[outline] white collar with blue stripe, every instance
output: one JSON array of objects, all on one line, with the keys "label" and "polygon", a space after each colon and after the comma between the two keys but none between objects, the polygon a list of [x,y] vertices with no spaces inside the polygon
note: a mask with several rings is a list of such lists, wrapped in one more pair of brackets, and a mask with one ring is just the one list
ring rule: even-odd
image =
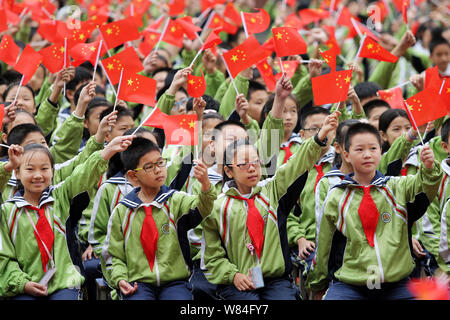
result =
[{"label": "white collar with blue stripe", "polygon": [[[385,176],[380,172],[377,170],[374,177],[371,182],[370,185],[372,186],[376,186],[380,187],[385,185],[386,183],[391,177],[387,176]],[[345,175],[344,179],[338,184],[333,187],[337,187],[356,186],[361,187],[361,185],[353,179],[354,173],[350,173],[350,174]]]},{"label": "white collar with blue stripe", "polygon": [[124,184],[129,183],[124,174],[125,174],[122,170],[117,173],[117,174],[105,181],[105,183],[118,184]]},{"label": "white collar with blue stripe", "polygon": [[[22,208],[26,206],[33,206],[25,200],[23,196],[23,194],[24,190],[22,188],[20,191],[19,189],[11,199],[7,200],[7,202],[11,202],[15,204],[18,208]],[[41,208],[42,205],[52,202],[54,202],[54,198],[51,196],[52,192],[55,188],[54,186],[49,186],[51,187],[48,187],[42,192],[41,197],[39,201],[38,208]]]},{"label": "white collar with blue stripe", "polygon": [[334,165],[331,170],[326,173],[325,173],[324,177],[345,177],[345,174],[341,171],[337,165]]},{"label": "white collar with blue stripe", "polygon": [[177,191],[170,188],[164,185],[163,185],[154,200],[150,203],[143,203],[141,199],[137,196],[142,187],[136,187],[129,193],[119,202],[125,206],[133,210],[146,205],[151,205],[156,207],[161,208],[166,201]]},{"label": "white collar with blue stripe", "polygon": [[280,148],[282,148],[289,145],[292,141],[293,142],[300,144],[304,141],[302,139],[300,135],[301,134],[295,133],[293,132],[289,138],[287,142],[285,142],[280,145]]}]

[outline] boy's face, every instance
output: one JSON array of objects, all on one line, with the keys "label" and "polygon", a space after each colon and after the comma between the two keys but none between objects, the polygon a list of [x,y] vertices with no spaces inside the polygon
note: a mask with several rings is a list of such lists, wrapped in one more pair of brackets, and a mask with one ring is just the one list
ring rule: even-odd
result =
[{"label": "boy's face", "polygon": [[433,52],[430,56],[431,62],[432,60],[433,65],[438,66],[439,71],[441,72],[445,72],[450,61],[450,46],[446,44],[441,44],[437,46],[436,46]]},{"label": "boy's face", "polygon": [[304,126],[300,131],[301,136],[303,140],[305,140],[309,138],[314,136],[317,132],[318,133],[324,122],[327,115],[325,114],[319,113],[321,114],[314,114],[309,116],[305,119]]},{"label": "boy's face", "polygon": [[372,125],[378,129],[379,127],[379,119],[382,113],[390,109],[384,106],[380,106],[378,107],[373,107],[375,108],[371,109],[370,114],[368,118],[368,122]]},{"label": "boy's face", "polygon": [[356,134],[352,137],[351,137],[349,150],[344,152],[345,160],[351,164],[354,170],[355,174],[359,174],[370,175],[374,174],[379,163],[381,158],[381,147],[378,140],[376,136],[372,133],[365,132]]},{"label": "boy's face", "polygon": [[[154,150],[143,155],[140,159],[138,164],[138,168],[143,168],[142,170],[134,171],[134,180],[143,188],[149,188],[153,189],[156,188],[160,188],[165,183],[167,176],[167,168],[158,166],[155,164],[162,159],[161,154],[159,151]],[[153,166],[153,169],[149,170],[149,166]]]},{"label": "boy's face", "polygon": [[236,125],[228,125],[223,127],[221,133],[216,141],[212,141],[213,150],[215,153],[216,161],[218,164],[222,164],[223,160],[224,153],[227,146],[234,141],[242,139],[248,138],[247,131],[240,127]]},{"label": "boy's face", "polygon": [[95,135],[98,129],[98,128],[100,121],[100,114],[109,107],[107,106],[98,106],[91,110],[88,117],[84,121],[84,126],[89,132],[90,136]]},{"label": "boy's face", "polygon": [[450,155],[450,134],[447,139],[447,141],[441,141],[441,145],[445,152]]},{"label": "boy's face", "polygon": [[106,134],[105,139],[108,142],[118,136],[122,136],[125,132],[126,131],[134,127],[134,122],[132,117],[130,116],[121,116],[117,121],[115,126],[113,126],[112,130]]},{"label": "boy's face", "polygon": [[248,111],[249,116],[258,121],[259,121],[261,112],[269,96],[266,90],[256,90],[251,93],[248,102],[249,106]]}]

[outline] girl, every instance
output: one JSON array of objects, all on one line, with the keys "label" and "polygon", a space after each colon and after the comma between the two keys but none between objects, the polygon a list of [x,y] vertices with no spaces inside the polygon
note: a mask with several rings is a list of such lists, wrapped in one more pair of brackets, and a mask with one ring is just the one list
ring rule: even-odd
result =
[{"label": "girl", "polygon": [[286,232],[285,224],[288,212],[278,211],[278,203],[281,197],[285,195],[290,185],[301,176],[305,174],[320,157],[321,145],[326,144],[326,135],[337,128],[339,112],[337,111],[327,117],[322,127],[315,136],[305,141],[289,162],[279,168],[274,177],[260,182],[261,172],[260,159],[256,148],[246,140],[239,140],[230,144],[224,153],[224,177],[231,181],[226,182],[223,191],[214,205],[212,213],[202,222],[206,246],[202,257],[208,270],[207,279],[215,284],[219,284],[218,294],[225,299],[246,299],[250,300],[265,299],[295,300],[295,291],[289,278],[285,263],[290,259],[288,246],[282,234]]},{"label": "girl", "polygon": [[68,300],[78,300],[80,293],[80,286],[84,280],[71,261],[66,241],[65,228],[66,222],[69,217],[69,208],[71,200],[75,195],[90,189],[97,183],[100,177],[106,170],[108,161],[115,153],[125,150],[131,143],[133,136],[117,137],[102,150],[91,155],[83,164],[78,167],[72,175],[56,186],[52,185],[54,166],[52,155],[44,145],[34,144],[26,146],[19,166],[16,170],[16,175],[22,186],[17,194],[1,207],[1,220],[0,233],[3,244],[0,251],[0,295],[19,300],[34,300],[39,297],[51,300],[63,299]]},{"label": "girl", "polygon": [[[8,103],[12,103],[14,100],[17,93],[16,106],[19,109],[24,109],[32,114],[36,114],[36,106],[34,98],[35,94],[34,90],[28,85],[22,85],[19,90],[19,82],[14,82],[9,85],[3,94],[3,100]],[[19,93],[17,94],[18,89]]]}]

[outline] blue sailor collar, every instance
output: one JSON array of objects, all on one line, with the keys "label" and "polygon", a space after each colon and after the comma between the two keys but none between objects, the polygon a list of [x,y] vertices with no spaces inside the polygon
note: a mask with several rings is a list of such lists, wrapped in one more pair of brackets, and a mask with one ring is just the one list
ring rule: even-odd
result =
[{"label": "blue sailor collar", "polygon": [[[23,196],[24,192],[24,190],[22,189],[17,191],[13,197],[8,200],[7,201],[7,202],[11,202],[15,204],[18,208],[22,208],[26,206],[33,206],[25,200]],[[43,192],[39,201],[38,208],[40,208],[45,204],[49,203],[54,202],[54,198],[51,196],[52,192],[55,188],[54,186],[48,186]]]},{"label": "blue sailor collar", "polygon": [[281,148],[288,146],[291,142],[295,142],[296,143],[301,144],[303,141],[300,135],[301,134],[295,133],[293,132],[289,138],[288,141],[281,144],[280,147]]},{"label": "blue sailor collar", "polygon": [[325,173],[324,177],[332,177],[336,176],[339,177],[343,177],[346,175],[340,171],[340,166],[339,168],[336,164],[335,166],[333,166],[331,170],[326,173]]},{"label": "blue sailor collar", "polygon": [[[392,177],[386,176],[385,176],[380,172],[377,170],[375,175],[370,184],[371,185],[378,186],[382,186],[386,184],[386,182]],[[353,179],[354,175],[354,173],[350,173],[350,174],[345,175],[344,179],[338,184],[334,187],[356,186],[361,186],[360,184]]]},{"label": "blue sailor collar", "polygon": [[335,155],[335,148],[332,146],[330,146],[328,151],[318,160],[317,164],[326,163],[331,163],[334,161]]},{"label": "blue sailor collar", "polygon": [[113,184],[121,184],[128,183],[128,181],[125,177],[125,172],[122,171],[122,170],[117,173],[117,174],[105,181],[105,182]]},{"label": "blue sailor collar", "polygon": [[[141,199],[137,196],[142,187],[136,187],[123,198],[119,203],[120,203],[131,209],[136,209],[140,207],[148,204],[149,203],[143,203]],[[161,208],[166,201],[177,191],[170,188],[164,185],[163,185],[154,200],[150,204],[156,207]]]},{"label": "blue sailor collar", "polygon": [[212,185],[216,186],[215,185],[220,182],[223,182],[223,176],[219,173],[217,172],[218,168],[217,164],[212,165],[214,166],[208,168],[207,170],[209,179]]}]

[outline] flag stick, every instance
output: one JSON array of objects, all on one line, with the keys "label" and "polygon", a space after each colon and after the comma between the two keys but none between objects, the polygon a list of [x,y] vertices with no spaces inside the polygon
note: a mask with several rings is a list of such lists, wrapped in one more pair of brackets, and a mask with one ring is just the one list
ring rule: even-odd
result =
[{"label": "flag stick", "polygon": [[195,33],[197,37],[197,38],[200,42],[203,47],[203,45],[204,43],[199,34],[197,32]]},{"label": "flag stick", "polygon": [[195,62],[195,61],[201,53],[203,50],[203,46],[197,53],[193,60],[189,66],[190,67],[192,67]]},{"label": "flag stick", "polygon": [[0,144],[0,147],[4,147],[10,149],[11,147],[7,145],[3,144]]},{"label": "flag stick", "polygon": [[198,18],[198,22],[200,26],[201,24],[206,17],[207,17],[211,10],[211,7],[207,8],[204,12],[202,12]]},{"label": "flag stick", "polygon": [[106,50],[109,57],[111,57],[111,55],[108,48],[106,44],[106,40],[105,42],[103,35],[100,30],[98,27],[98,29],[102,39],[100,40],[104,42],[104,45]]},{"label": "flag stick", "polygon": [[100,61],[100,64],[109,82],[114,93],[114,95],[118,96],[117,95],[117,94],[114,88],[114,86],[111,81],[107,72],[103,65],[102,61]]},{"label": "flag stick", "polygon": [[417,132],[423,146],[424,145],[425,145],[423,141],[422,137],[419,131],[419,129],[413,116],[411,112],[410,113],[410,108],[406,101],[404,101],[404,102],[406,106],[406,110],[411,119],[413,123],[415,128],[417,128]]},{"label": "flag stick", "polygon": [[404,82],[392,88],[402,87],[410,83],[411,83],[411,81],[408,81]]},{"label": "flag stick", "polygon": [[92,81],[96,80],[95,79],[95,76],[98,63],[101,50],[102,42],[102,40],[100,40],[98,51],[95,64],[94,69],[93,78],[92,76]]},{"label": "flag stick", "polygon": [[131,135],[134,135],[142,126],[151,116],[155,111],[157,108],[158,103],[156,103],[155,107],[153,109],[150,113],[145,119],[145,120],[140,123],[139,125]]},{"label": "flag stick", "polygon": [[281,57],[278,57],[281,71],[282,71],[283,76],[285,73],[284,67],[282,62]]},{"label": "flag stick", "polygon": [[202,37],[203,37],[206,31],[207,31],[213,17],[214,17],[215,11],[213,10],[212,9],[208,16],[208,18],[206,22],[200,35]]},{"label": "flag stick", "polygon": [[[64,69],[67,68],[67,38],[65,38],[64,41]],[[66,88],[66,83],[64,80],[63,92],[63,96],[65,96]]]},{"label": "flag stick", "polygon": [[22,75],[19,85],[18,90],[17,88],[16,94],[14,100],[12,104],[14,104],[16,101],[21,87],[23,83],[24,77],[24,75]]},{"label": "flag stick", "polygon": [[167,19],[162,31],[159,39],[157,44],[156,45],[153,49],[152,51],[157,51],[164,35],[167,29],[168,25],[170,21],[170,17],[167,17]]},{"label": "flag stick", "polygon": [[443,89],[446,79],[447,78],[444,78],[440,89],[439,92],[439,94],[440,96]]},{"label": "flag stick", "polygon": [[363,35],[360,43],[360,46],[356,55],[353,62],[353,66],[355,66],[357,62],[357,58],[358,59],[363,46],[367,35]]},{"label": "flag stick", "polygon": [[116,108],[117,102],[119,99],[118,94],[119,96],[120,90],[122,79],[123,73],[123,69],[122,67],[121,71],[118,87],[115,101],[113,109],[113,113],[114,112]]},{"label": "flag stick", "polygon": [[243,25],[244,30],[246,37],[247,38],[248,38],[248,34],[247,27],[245,22],[244,15],[243,11],[241,11],[241,17]]},{"label": "flag stick", "polygon": [[237,94],[238,95],[240,94],[237,88],[228,66],[222,54],[221,56],[223,61],[229,75],[232,83],[234,87]]}]

